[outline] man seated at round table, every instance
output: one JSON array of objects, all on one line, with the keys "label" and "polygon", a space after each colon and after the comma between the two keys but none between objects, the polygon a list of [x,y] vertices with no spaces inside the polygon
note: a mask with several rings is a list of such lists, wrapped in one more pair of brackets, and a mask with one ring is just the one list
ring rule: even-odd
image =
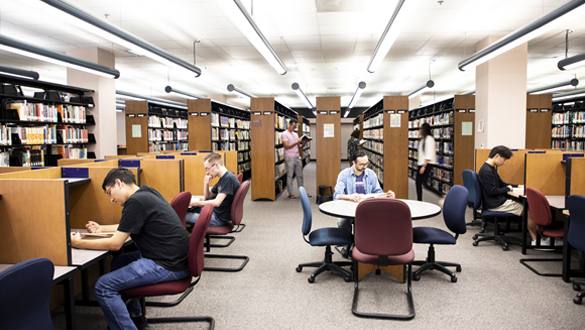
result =
[{"label": "man seated at round table", "polygon": [[[355,154],[355,158],[351,160],[352,166],[341,171],[338,176],[333,199],[336,200],[347,200],[357,202],[364,200],[366,194],[375,194],[384,192],[380,186],[378,179],[374,171],[367,167],[369,163],[367,154],[364,150],[360,150]],[[352,230],[352,219],[342,218],[338,218],[338,228],[345,228],[351,232]],[[350,248],[346,246],[341,251],[343,256],[347,257]],[[387,196],[389,198],[395,198],[395,193],[389,189]]]}]

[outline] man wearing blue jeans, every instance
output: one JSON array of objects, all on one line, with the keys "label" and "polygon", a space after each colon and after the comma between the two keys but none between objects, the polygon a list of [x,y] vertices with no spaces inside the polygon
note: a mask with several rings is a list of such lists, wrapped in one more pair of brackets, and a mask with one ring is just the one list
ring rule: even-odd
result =
[{"label": "man wearing blue jeans", "polygon": [[94,240],[84,240],[79,233],[72,234],[71,243],[73,248],[117,251],[122,247],[129,235],[137,245],[138,251],[118,255],[112,261],[112,271],[100,277],[95,286],[96,299],[102,308],[110,329],[148,329],[139,301],[135,300],[127,308],[120,294],[123,290],[140,286],[177,280],[189,276],[188,262],[189,238],[177,214],[167,201],[155,190],[147,186],[137,187],[133,172],[123,168],[117,168],[111,170],[103,181],[102,188],[111,201],[123,207],[121,220],[118,225],[101,225],[90,221],[86,226],[90,233],[114,232],[113,237]]}]

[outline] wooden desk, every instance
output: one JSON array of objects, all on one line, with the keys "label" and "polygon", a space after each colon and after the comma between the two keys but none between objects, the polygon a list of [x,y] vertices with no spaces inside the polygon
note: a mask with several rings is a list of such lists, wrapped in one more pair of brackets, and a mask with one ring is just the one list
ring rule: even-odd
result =
[{"label": "wooden desk", "polygon": [[[67,330],[72,330],[76,328],[75,315],[74,288],[73,283],[73,278],[74,274],[78,271],[78,267],[68,266],[54,266],[53,285],[57,284],[61,284],[64,288],[65,302],[64,306],[66,318],[66,322]],[[0,272],[14,265],[12,264],[0,264]]]}]

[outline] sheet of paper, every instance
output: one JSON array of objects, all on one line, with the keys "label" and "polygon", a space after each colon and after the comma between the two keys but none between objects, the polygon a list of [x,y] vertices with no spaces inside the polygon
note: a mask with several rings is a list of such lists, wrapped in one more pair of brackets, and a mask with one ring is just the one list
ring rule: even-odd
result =
[{"label": "sheet of paper", "polygon": [[334,124],[324,124],[324,138],[334,137]]},{"label": "sheet of paper", "polygon": [[473,122],[462,122],[462,136],[471,136],[473,133]]},{"label": "sheet of paper", "polygon": [[141,125],[139,124],[135,125],[132,125],[132,137],[135,138],[141,138]]},{"label": "sheet of paper", "polygon": [[401,127],[401,115],[399,114],[390,114],[390,127]]}]

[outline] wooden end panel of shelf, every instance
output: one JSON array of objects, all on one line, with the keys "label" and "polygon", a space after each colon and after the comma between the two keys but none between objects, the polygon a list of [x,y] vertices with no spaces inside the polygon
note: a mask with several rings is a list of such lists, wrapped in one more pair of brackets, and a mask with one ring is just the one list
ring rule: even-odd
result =
[{"label": "wooden end panel of shelf", "polygon": [[566,177],[566,170],[565,165],[562,164],[563,155],[560,153],[534,154],[527,154],[525,156],[526,162],[525,187],[531,187],[536,189],[545,195],[565,195]]},{"label": "wooden end panel of shelf", "polygon": [[[212,150],[211,139],[211,99],[198,99],[196,100],[188,100],[188,124],[189,132],[188,136],[189,140],[189,150]],[[196,116],[190,115],[196,113]],[[201,115],[202,113],[207,115]]]},{"label": "wooden end panel of shelf", "polygon": [[[148,152],[148,119],[147,115],[148,111],[148,106],[147,101],[137,101],[127,100],[125,110],[126,118],[126,137],[127,155],[135,155],[139,152]],[[140,125],[141,135],[140,137],[132,137],[133,130],[132,129],[134,125]],[[139,118],[138,115],[145,115]],[[134,117],[130,117],[129,115],[134,115]]]},{"label": "wooden end panel of shelf", "polygon": [[[326,115],[317,113],[316,142],[317,149],[316,152],[317,180],[316,191],[321,186],[330,186],[334,189],[341,167],[341,118],[340,114]],[[317,97],[317,111],[332,110],[340,111],[340,97]],[[333,137],[324,138],[324,125],[331,124],[334,126]],[[316,195],[319,192],[315,191]]]},{"label": "wooden end panel of shelf", "polygon": [[570,189],[570,195],[580,195],[585,196],[585,185],[582,183],[585,182],[585,158],[571,158]]},{"label": "wooden end panel of shelf", "polygon": [[[252,190],[252,200],[266,199],[274,201],[276,197],[275,194],[275,159],[274,155],[275,151],[275,114],[267,115],[263,115],[264,111],[274,112],[274,98],[251,98],[251,160],[252,158],[251,174],[253,179]],[[260,112],[260,115],[255,115],[254,112]]]},{"label": "wooden end panel of shelf", "polygon": [[[0,231],[2,235],[0,242],[0,263],[7,263],[14,264],[31,258],[44,257],[48,258],[57,266],[68,266],[68,237],[66,215],[66,194],[64,181],[50,180],[25,181],[8,179],[0,182],[0,193],[3,197],[0,209]],[[35,207],[30,207],[33,200]]]},{"label": "wooden end panel of shelf", "polygon": [[[552,94],[543,94],[533,95],[527,94],[526,130],[525,148],[551,148],[551,133],[552,111]],[[541,109],[549,109],[545,112],[541,112]],[[530,109],[534,109],[538,112],[531,112]]]},{"label": "wooden end panel of shelf", "polygon": [[[470,109],[475,109],[475,95],[456,95],[454,101],[454,151],[455,149],[453,164],[454,167],[453,178],[454,185],[463,185],[462,172],[467,169],[474,169],[475,131],[475,113],[469,113]],[[471,123],[471,135],[463,135],[462,127],[464,123]],[[465,113],[459,112],[457,111],[461,109],[466,109]]]},{"label": "wooden end panel of shelf", "polygon": [[157,190],[166,200],[170,203],[175,196],[182,191],[183,183],[183,159],[148,159],[146,160],[142,160],[140,165],[141,167],[140,181],[141,185],[146,185]]},{"label": "wooden end panel of shelf", "polygon": [[383,110],[404,110],[403,114],[394,113],[400,116],[400,127],[391,127],[391,113],[384,113],[384,169],[383,188],[385,191],[392,190],[396,193],[396,198],[408,199],[408,122],[409,118],[408,109],[408,96],[384,96],[383,105]]},{"label": "wooden end panel of shelf", "polygon": [[363,139],[363,131],[364,131],[363,127],[364,119],[365,115],[363,114],[362,113],[359,117],[359,127],[360,133],[359,138],[360,140]]}]

